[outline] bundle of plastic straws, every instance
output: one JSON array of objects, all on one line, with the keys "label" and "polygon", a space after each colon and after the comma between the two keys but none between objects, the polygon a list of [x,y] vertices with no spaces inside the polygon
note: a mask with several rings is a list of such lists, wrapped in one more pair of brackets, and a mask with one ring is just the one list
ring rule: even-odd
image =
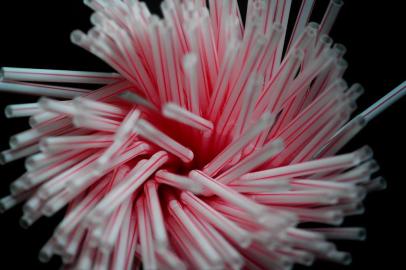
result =
[{"label": "bundle of plastic straws", "polygon": [[[371,176],[379,169],[368,146],[343,154],[335,154],[374,117],[406,93],[406,82],[399,86],[362,113],[351,118],[363,89],[359,84],[348,85],[342,78],[347,65],[344,45],[334,43],[328,34],[342,5],[340,0],[330,1],[321,23],[309,22],[315,0],[303,0],[292,31],[286,31],[292,0],[249,0],[244,24],[236,0],[187,0],[164,0],[161,6],[163,19],[150,13],[145,3],[134,0],[89,0],[84,3],[94,10],[91,20],[93,27],[87,33],[77,30],[72,33],[71,41],[108,63],[117,73],[14,68],[2,67],[0,91],[42,96],[37,103],[8,105],[5,110],[7,117],[28,117],[31,128],[11,137],[10,148],[1,153],[2,164],[25,157],[26,172],[11,184],[11,195],[0,200],[2,212],[26,200],[20,224],[26,228],[43,216],[51,216],[64,208],[66,212],[51,238],[40,251],[40,260],[47,261],[55,254],[62,256],[65,269],[133,269],[141,265],[145,269],[290,269],[295,264],[311,265],[316,258],[346,264],[352,260],[349,253],[337,250],[331,239],[362,240],[365,236],[364,228],[339,226],[345,217],[363,213],[362,202],[367,192],[385,188],[384,178]],[[100,85],[97,90],[86,89],[89,84]],[[303,228],[297,225],[309,222],[314,225]]]}]

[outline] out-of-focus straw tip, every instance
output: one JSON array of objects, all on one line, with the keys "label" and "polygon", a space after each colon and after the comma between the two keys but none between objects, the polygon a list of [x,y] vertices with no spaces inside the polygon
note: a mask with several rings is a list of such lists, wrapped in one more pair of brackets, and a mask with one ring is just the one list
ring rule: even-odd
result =
[{"label": "out-of-focus straw tip", "polygon": [[44,108],[46,105],[50,100],[49,98],[45,97],[41,97],[40,99],[39,97],[38,103],[39,107]]},{"label": "out-of-focus straw tip", "polygon": [[321,34],[319,38],[322,43],[331,45],[333,42],[333,40],[329,35],[325,34]]},{"label": "out-of-focus straw tip", "polygon": [[19,140],[18,139],[16,136],[11,136],[9,139],[9,144],[12,148],[18,145]]},{"label": "out-of-focus straw tip", "polygon": [[338,88],[342,89],[346,89],[348,87],[348,83],[342,78],[339,78],[335,80],[335,82],[338,87]]},{"label": "out-of-focus straw tip", "polygon": [[377,190],[382,190],[386,189],[388,185],[386,179],[384,177],[380,176],[377,177],[372,180],[372,181],[376,182]]},{"label": "out-of-focus straw tip", "polygon": [[331,213],[331,224],[337,226],[342,225],[344,221],[344,217],[342,212],[340,211],[335,211]]},{"label": "out-of-focus straw tip", "polygon": [[[12,116],[12,110],[9,104],[8,106],[6,106],[4,110],[4,115],[5,113],[6,118],[11,118]],[[0,80],[1,82],[1,77]]]},{"label": "out-of-focus straw tip", "polygon": [[319,30],[320,24],[316,22],[312,21],[308,23],[307,26],[308,27],[313,29],[317,31]]},{"label": "out-of-focus straw tip", "polygon": [[183,161],[186,163],[189,163],[193,161],[194,157],[194,155],[193,151],[189,150],[187,150],[185,154],[186,155],[184,159],[183,157]]},{"label": "out-of-focus straw tip", "polygon": [[331,0],[332,3],[337,6],[342,6],[344,3],[344,1],[342,0]]},{"label": "out-of-focus straw tip", "polygon": [[24,190],[24,185],[20,182],[14,181],[16,182],[11,183],[9,187],[10,193],[13,195],[17,194]]},{"label": "out-of-focus straw tip", "polygon": [[42,263],[48,263],[50,260],[51,259],[51,255],[49,254],[45,251],[41,250],[38,255],[38,260]]},{"label": "out-of-focus straw tip", "polygon": [[76,255],[65,253],[67,254],[63,254],[62,259],[63,263],[66,264],[70,264],[74,262],[75,256]]},{"label": "out-of-focus straw tip", "polygon": [[349,64],[347,60],[343,58],[339,58],[338,60],[337,58],[337,65],[340,69],[344,70],[345,69],[349,66]]},{"label": "out-of-focus straw tip", "polygon": [[366,240],[367,236],[367,232],[365,228],[361,228],[358,230],[357,239],[361,241],[362,241]]},{"label": "out-of-focus straw tip", "polygon": [[7,211],[7,209],[5,205],[1,200],[0,203],[0,214],[2,214]]},{"label": "out-of-focus straw tip", "polygon": [[286,270],[292,270],[294,266],[294,262],[291,260],[287,258],[283,260],[281,258],[281,269]]},{"label": "out-of-focus straw tip", "polygon": [[356,211],[361,214],[363,214],[365,211],[365,205],[364,207],[363,203],[358,203],[355,207],[355,211]]},{"label": "out-of-focus straw tip", "polygon": [[10,192],[11,194],[15,194],[19,192],[19,188],[14,184],[16,183],[11,183],[9,187]]},{"label": "out-of-focus straw tip", "polygon": [[358,150],[357,150],[356,154],[357,162],[362,162],[371,159],[373,156],[373,151],[371,147],[367,145],[364,146]]},{"label": "out-of-focus straw tip", "polygon": [[85,35],[81,30],[75,30],[71,32],[70,37],[71,42],[75,44],[80,44],[83,39]]},{"label": "out-of-focus straw tip", "polygon": [[0,67],[0,82],[3,81],[4,77],[4,68],[2,67]]},{"label": "out-of-focus straw tip", "polygon": [[0,152],[0,165],[5,165],[7,162],[7,158],[6,154],[2,152],[1,154]]},{"label": "out-of-focus straw tip", "polygon": [[342,57],[347,51],[347,47],[344,45],[340,43],[335,43],[333,46],[333,50],[336,51],[338,56]]},{"label": "out-of-focus straw tip", "polygon": [[380,170],[380,166],[376,160],[371,160],[370,162],[369,160],[368,167],[368,171],[371,171],[369,172],[374,173]]},{"label": "out-of-focus straw tip", "polygon": [[28,229],[32,223],[29,219],[23,216],[23,218],[22,216],[19,220],[19,223],[20,227],[24,229]]},{"label": "out-of-focus straw tip", "polygon": [[93,0],[83,0],[83,3],[88,6],[91,6],[93,2]]},{"label": "out-of-focus straw tip", "polygon": [[46,188],[40,188],[37,193],[38,197],[41,199],[45,200],[49,198],[52,194],[50,190]]},{"label": "out-of-focus straw tip", "polygon": [[361,187],[357,187],[354,192],[354,197],[359,200],[360,200],[364,199],[367,195],[367,190],[365,188]]},{"label": "out-of-focus straw tip", "polygon": [[344,265],[350,265],[352,262],[352,258],[351,254],[347,252],[343,252],[334,250],[327,256],[329,257],[336,262],[341,264]]},{"label": "out-of-focus straw tip", "polygon": [[47,217],[51,217],[55,212],[52,206],[46,205],[42,208],[42,211],[41,211],[43,215]]},{"label": "out-of-focus straw tip", "polygon": [[356,92],[361,94],[364,93],[365,89],[360,83],[354,83],[352,87],[354,88]]},{"label": "out-of-focus straw tip", "polygon": [[91,13],[90,19],[91,23],[95,25],[99,25],[102,21],[101,20],[100,14],[96,12],[95,11],[92,15]]},{"label": "out-of-focus straw tip", "polygon": [[352,262],[352,257],[350,253],[346,252],[343,259],[342,263],[345,265],[350,265]]}]

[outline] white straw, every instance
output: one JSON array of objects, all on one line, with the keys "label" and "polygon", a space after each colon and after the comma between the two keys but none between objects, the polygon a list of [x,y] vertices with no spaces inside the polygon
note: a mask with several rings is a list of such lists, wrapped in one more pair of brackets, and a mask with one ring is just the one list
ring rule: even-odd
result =
[{"label": "white straw", "polygon": [[45,69],[16,68],[11,67],[3,67],[0,71],[0,77],[4,80],[20,81],[41,82],[66,83],[91,84],[108,84],[116,81],[122,78],[119,74],[115,73],[92,72],[84,71],[57,70]]},{"label": "white straw", "polygon": [[394,103],[398,100],[405,96],[406,92],[406,81],[401,84],[392,90],[387,94],[376,102],[371,106],[360,114],[367,122],[371,121],[374,118]]},{"label": "white straw", "polygon": [[15,104],[6,106],[5,110],[5,114],[7,118],[9,118],[24,117],[31,116],[40,112],[42,111],[39,107],[38,103],[27,103],[25,104]]},{"label": "white straw", "polygon": [[168,118],[174,120],[178,122],[192,127],[205,132],[211,132],[213,128],[213,124],[211,121],[207,120],[200,116],[177,105],[173,103],[168,103],[163,106],[163,115]]},{"label": "white straw", "polygon": [[8,92],[12,93],[32,95],[39,96],[46,96],[58,98],[64,98],[69,99],[91,92],[88,90],[65,87],[55,86],[46,85],[34,84],[18,83],[10,82],[0,82],[0,91]]},{"label": "white straw", "polygon": [[321,23],[320,26],[320,34],[328,34],[330,31],[335,21],[338,14],[344,3],[342,0],[331,0],[328,6]]}]

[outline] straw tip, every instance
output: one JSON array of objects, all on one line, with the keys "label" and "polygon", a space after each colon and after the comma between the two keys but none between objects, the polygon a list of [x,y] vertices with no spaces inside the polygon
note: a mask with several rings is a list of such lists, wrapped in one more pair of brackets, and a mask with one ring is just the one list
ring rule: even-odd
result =
[{"label": "straw tip", "polygon": [[194,153],[190,150],[188,150],[186,154],[186,158],[184,158],[184,162],[189,163],[193,161],[194,157]]},{"label": "straw tip", "polygon": [[38,257],[38,259],[41,263],[45,263],[49,262],[51,258],[50,254],[47,253],[43,251],[40,251]]},{"label": "straw tip", "polygon": [[62,260],[64,264],[69,264],[73,263],[75,258],[75,254],[67,253],[67,251],[64,255],[63,253]]},{"label": "straw tip", "polygon": [[358,240],[362,241],[366,240],[367,236],[367,233],[365,228],[360,228],[360,229],[357,236],[358,238]]},{"label": "straw tip", "polygon": [[331,0],[331,3],[335,5],[340,7],[341,6],[345,3],[344,2],[343,0]]},{"label": "straw tip", "polygon": [[75,30],[71,32],[70,37],[71,42],[75,44],[81,44],[85,36],[85,34],[80,30]]},{"label": "straw tip", "polygon": [[352,262],[352,257],[350,253],[346,252],[333,251],[332,254],[333,255],[330,255],[331,258],[338,263],[342,264],[343,265],[350,265]]},{"label": "straw tip", "polygon": [[356,155],[356,159],[358,163],[363,162],[369,160],[373,157],[373,151],[371,147],[367,145],[365,146],[364,146],[358,150],[357,149]]},{"label": "straw tip", "polygon": [[341,56],[345,54],[347,51],[347,47],[344,45],[340,43],[335,43],[333,46],[333,50],[337,52],[339,56],[340,54]]},{"label": "straw tip", "polygon": [[83,0],[83,3],[88,6],[91,7],[91,6],[93,2],[93,0]]},{"label": "straw tip", "polygon": [[[5,113],[6,118],[11,118],[12,116],[12,109],[10,105],[6,106],[4,110],[4,115]],[[1,80],[1,74],[0,76],[0,82]]]},{"label": "straw tip", "polygon": [[93,25],[98,25],[102,24],[102,18],[100,14],[96,12],[94,13],[90,16],[90,20]]},{"label": "straw tip", "polygon": [[2,153],[0,153],[0,165],[6,165],[4,164],[8,163],[8,159],[6,154]]},{"label": "straw tip", "polygon": [[5,204],[0,201],[0,214],[1,214],[5,213],[7,209],[5,205]]},{"label": "straw tip", "polygon": [[9,189],[11,194],[14,195],[20,194],[23,190],[24,192],[24,184],[20,181],[17,180],[10,184]]},{"label": "straw tip", "polygon": [[38,102],[38,106],[43,109],[46,109],[48,104],[50,104],[48,103],[53,101],[49,98],[45,97],[40,97],[42,98],[39,98]]},{"label": "straw tip", "polygon": [[308,27],[318,31],[320,27],[320,24],[316,22],[312,21],[308,23],[307,26]]},{"label": "straw tip", "polygon": [[28,218],[24,217],[22,217],[19,221],[19,223],[20,227],[24,229],[28,229],[32,223]]},{"label": "straw tip", "polygon": [[375,190],[377,191],[381,190],[385,190],[386,189],[388,185],[386,179],[383,177],[381,176],[379,176],[375,178],[371,181],[376,183],[375,186]]}]

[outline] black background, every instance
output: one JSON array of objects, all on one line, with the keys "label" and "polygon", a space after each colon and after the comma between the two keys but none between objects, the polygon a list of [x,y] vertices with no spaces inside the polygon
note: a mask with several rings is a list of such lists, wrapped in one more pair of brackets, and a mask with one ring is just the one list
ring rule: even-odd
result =
[{"label": "black background", "polygon": [[[337,243],[340,248],[350,251],[353,255],[353,264],[347,267],[317,262],[313,269],[398,269],[404,263],[405,223],[403,216],[405,192],[405,140],[404,121],[406,100],[403,99],[374,120],[348,145],[347,150],[351,150],[368,143],[374,150],[376,159],[382,167],[380,173],[388,180],[388,189],[368,196],[365,203],[367,211],[365,215],[348,219],[344,225],[367,227],[368,235],[366,242]],[[91,11],[78,0],[64,1],[0,1],[0,66],[88,70],[104,71],[111,69],[95,57],[70,43],[69,35],[72,30],[77,29],[87,30],[90,25],[89,18]],[[345,79],[350,83],[360,82],[367,91],[360,99],[358,105],[361,110],[373,102],[406,79],[405,68],[406,59],[404,35],[405,22],[402,1],[346,1],[331,35],[335,41],[347,45],[348,51],[345,57],[350,64]],[[21,229],[17,223],[22,211],[19,206],[0,216],[0,269],[58,269],[59,259],[54,259],[48,264],[40,264],[37,259],[38,251],[50,236],[61,215],[49,219],[43,218],[27,230]],[[8,149],[8,137],[29,127],[24,119],[7,119],[1,114],[0,119],[0,149]],[[23,173],[22,162],[16,162],[0,168],[0,197],[7,196],[9,184]],[[36,98],[0,93],[0,108],[3,109],[7,104],[33,102]],[[322,12],[328,1],[320,0],[313,20],[320,21]],[[154,11],[158,10],[158,1],[149,1],[148,4]],[[240,1],[244,10],[247,1]],[[295,9],[299,1],[293,0]]]}]

